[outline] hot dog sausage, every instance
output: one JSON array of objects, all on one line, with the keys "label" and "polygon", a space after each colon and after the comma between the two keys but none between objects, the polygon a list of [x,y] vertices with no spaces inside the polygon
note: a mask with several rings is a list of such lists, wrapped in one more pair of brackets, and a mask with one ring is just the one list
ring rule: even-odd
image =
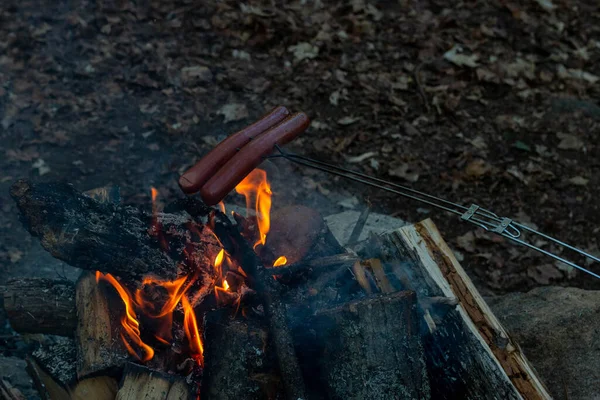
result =
[{"label": "hot dog sausage", "polygon": [[302,113],[297,113],[289,117],[279,124],[260,135],[250,143],[245,146],[228,161],[204,184],[200,190],[201,196],[206,204],[210,206],[215,205],[234,189],[236,185],[264,160],[262,159],[273,151],[275,144],[283,145],[294,139],[308,127],[310,122],[306,114]]},{"label": "hot dog sausage", "polygon": [[278,106],[253,124],[228,137],[219,144],[205,156],[183,174],[179,179],[179,184],[181,188],[185,193],[189,194],[197,192],[218,170],[221,166],[231,158],[237,151],[259,135],[284,120],[289,115],[289,111],[283,106]]}]

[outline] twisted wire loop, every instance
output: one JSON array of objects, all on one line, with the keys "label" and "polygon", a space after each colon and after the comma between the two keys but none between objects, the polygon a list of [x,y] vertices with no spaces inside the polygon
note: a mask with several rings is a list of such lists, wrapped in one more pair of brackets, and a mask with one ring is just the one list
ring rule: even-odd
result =
[{"label": "twisted wire loop", "polygon": [[399,195],[459,216],[461,220],[475,225],[487,231],[504,237],[511,241],[544,254],[581,271],[600,279],[600,275],[558,255],[535,245],[522,238],[523,231],[532,236],[536,235],[561,247],[570,250],[596,262],[600,263],[599,258],[584,251],[508,218],[499,216],[491,211],[474,204],[468,207],[401,185],[314,159],[284,151],[278,144],[274,146],[279,152],[267,158],[283,158],[299,165],[318,170]]}]

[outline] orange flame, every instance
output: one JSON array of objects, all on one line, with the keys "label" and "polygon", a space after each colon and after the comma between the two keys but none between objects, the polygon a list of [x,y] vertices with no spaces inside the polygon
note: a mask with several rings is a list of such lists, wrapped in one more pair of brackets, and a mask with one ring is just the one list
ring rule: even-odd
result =
[{"label": "orange flame", "polygon": [[266,242],[266,237],[270,229],[270,219],[271,199],[272,193],[267,178],[266,171],[259,169],[255,169],[241,182],[235,188],[237,193],[246,196],[247,217],[252,209],[252,202],[254,199],[254,207],[256,215],[258,228],[260,237],[254,245],[254,249],[260,244],[264,245]]},{"label": "orange flame", "polygon": [[[142,282],[142,288],[137,289],[135,293],[135,301],[137,306],[143,309],[148,316],[155,318],[163,317],[170,313],[172,313],[183,295],[194,281],[190,280],[187,285],[183,286],[187,279],[185,276],[174,281],[164,281],[149,277],[144,278]],[[156,311],[156,303],[151,299],[145,299],[143,288],[145,286],[151,286],[149,285],[161,286],[168,292],[168,299],[164,304],[160,310]]]},{"label": "orange flame", "polygon": [[218,277],[222,277],[222,269],[221,267],[223,262],[224,256],[224,249],[221,249],[215,258],[214,263],[215,271]]},{"label": "orange flame", "polygon": [[201,339],[201,334],[199,330],[194,310],[186,296],[183,296],[181,301],[184,312],[184,331],[189,343],[193,356],[200,365],[203,365],[203,345]]},{"label": "orange flame", "polygon": [[282,266],[287,264],[287,259],[285,256],[281,256],[275,260],[273,264],[273,267],[277,267]]},{"label": "orange flame", "polygon": [[[111,284],[116,289],[124,304],[125,308],[125,313],[121,320],[121,323],[125,331],[127,338],[121,333],[122,340],[129,353],[136,357],[140,361],[145,362],[153,358],[154,354],[154,350],[141,340],[140,334],[139,323],[134,309],[134,305],[130,293],[110,274],[104,274],[97,270],[96,275],[96,281],[105,280]],[[140,356],[133,348],[127,339],[128,339],[143,350],[144,355]]]}]

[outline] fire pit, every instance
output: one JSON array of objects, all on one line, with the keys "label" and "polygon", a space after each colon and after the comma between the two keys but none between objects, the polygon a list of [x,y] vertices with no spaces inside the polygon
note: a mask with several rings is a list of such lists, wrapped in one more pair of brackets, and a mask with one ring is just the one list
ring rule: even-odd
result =
[{"label": "fire pit", "polygon": [[11,190],[29,230],[53,256],[85,271],[77,282],[29,278],[12,280],[4,288],[4,307],[16,332],[54,334],[64,338],[36,350],[28,359],[29,370],[43,398],[148,399],[545,399],[550,397],[530,365],[482,299],[430,220],[357,242],[365,219],[358,220],[349,244],[340,245],[318,211],[299,205],[272,209],[272,194],[265,170],[253,169],[234,189],[246,198],[246,216],[229,210],[212,191],[208,195],[210,206],[193,196],[178,200],[161,209],[158,205],[159,193],[152,188],[152,213],[120,204],[114,187],[82,194],[66,183],[35,184],[25,181],[16,182]]}]

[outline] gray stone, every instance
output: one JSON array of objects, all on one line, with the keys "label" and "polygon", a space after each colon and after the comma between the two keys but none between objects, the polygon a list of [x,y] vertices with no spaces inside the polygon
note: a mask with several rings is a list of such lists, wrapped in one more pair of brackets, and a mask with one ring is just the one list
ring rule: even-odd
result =
[{"label": "gray stone", "polygon": [[600,291],[590,291],[574,288],[552,287],[540,287],[525,293],[514,293],[486,299],[501,322],[524,351],[526,356],[532,363],[555,399],[576,400],[600,400]]},{"label": "gray stone", "polygon": [[[346,245],[354,227],[361,213],[360,211],[346,211],[341,213],[332,215],[325,217],[327,223],[329,228],[340,244]],[[406,222],[400,219],[376,213],[370,213],[358,241],[366,240],[370,233],[380,234],[395,230],[407,224]]]}]

